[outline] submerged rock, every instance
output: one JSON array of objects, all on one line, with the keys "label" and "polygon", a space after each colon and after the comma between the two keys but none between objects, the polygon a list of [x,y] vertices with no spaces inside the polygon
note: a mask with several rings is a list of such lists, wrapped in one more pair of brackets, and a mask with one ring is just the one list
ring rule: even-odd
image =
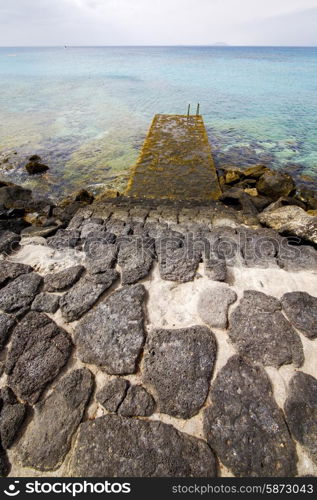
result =
[{"label": "submerged rock", "polygon": [[78,351],[78,357],[84,362],[98,365],[109,374],[123,374],[134,373],[144,340],[143,317],[143,303],[145,296],[145,288],[141,285],[123,287],[115,292],[108,298],[96,306],[76,327],[75,341]]},{"label": "submerged rock", "polygon": [[154,329],[148,333],[147,340],[144,350],[144,354],[142,366],[142,378],[152,391],[157,402],[159,411],[180,418],[190,418],[198,412],[205,402],[216,357],[216,343],[213,333],[205,326],[194,326],[193,327],[175,330]]},{"label": "submerged rock", "polygon": [[313,460],[317,465],[317,380],[310,375],[301,372],[297,372],[290,381],[289,386],[289,392],[284,407],[287,423],[293,436],[307,451]]},{"label": "submerged rock", "polygon": [[232,471],[235,476],[242,477],[288,477],[295,476],[297,472],[296,467],[297,458],[295,445],[290,436],[281,411],[274,400],[270,381],[264,369],[249,362],[238,356],[233,356],[220,371],[212,385],[210,395],[212,404],[204,411],[204,429],[208,444],[214,449],[223,464]]},{"label": "submerged rock", "polygon": [[56,385],[53,390],[46,399],[38,403],[34,407],[34,415],[23,436],[20,440],[15,450],[19,462],[25,467],[31,467],[43,471],[50,470],[54,470],[60,466],[66,454],[70,450],[71,439],[81,420],[92,390],[93,383],[93,379],[89,370],[85,369],[79,369],[71,372],[64,376]]},{"label": "submerged rock", "polygon": [[30,273],[28,274],[23,274],[19,276],[0,290],[0,309],[7,312],[14,312],[31,304],[42,282],[42,277],[35,273]]},{"label": "submerged rock", "polygon": [[71,341],[67,333],[56,325],[56,323],[43,314],[31,311],[27,314],[15,328],[11,337],[11,344],[10,349],[7,355],[5,371],[8,375],[8,384],[22,400],[32,403],[36,402],[47,383],[55,378],[70,356],[71,348]]},{"label": "submerged rock", "polygon": [[[29,175],[31,175],[43,173],[50,169],[49,168],[49,167],[41,162],[39,159],[34,159],[36,160],[29,161],[26,165],[25,167]],[[35,154],[34,157],[36,156]]]},{"label": "submerged rock", "polygon": [[107,415],[94,420],[85,422],[80,425],[78,437],[72,452],[70,467],[68,475],[72,477],[216,477],[216,464],[214,455],[206,443],[201,440],[179,432],[174,427],[160,422],[126,418],[114,415]]},{"label": "submerged rock", "polygon": [[307,337],[312,339],[317,337],[317,298],[305,292],[293,292],[284,294],[281,300],[284,312],[285,312],[290,322]]},{"label": "submerged rock", "polygon": [[226,329],[228,322],[228,314],[229,306],[237,300],[237,296],[235,292],[226,285],[218,285],[211,288],[205,289],[200,294],[198,304],[198,313],[203,322],[212,327]]},{"label": "submerged rock", "polygon": [[0,397],[1,401],[0,420],[0,437],[2,446],[6,449],[10,447],[14,441],[19,430],[24,420],[26,412],[26,406],[18,401],[15,396],[13,392],[9,387],[4,387],[6,388],[1,389]]},{"label": "submerged rock", "polygon": [[84,266],[78,265],[67,268],[57,273],[48,274],[44,278],[44,291],[48,292],[63,291],[76,283],[85,269]]},{"label": "submerged rock", "polygon": [[86,276],[80,279],[72,289],[60,298],[60,306],[63,318],[68,322],[71,322],[78,319],[94,305],[103,292],[107,290],[117,278],[118,276],[117,272],[113,270],[108,270],[108,273],[103,273],[101,281],[96,280],[92,277]]},{"label": "submerged rock", "polygon": [[263,363],[265,365],[279,367],[284,364],[294,363],[297,368],[303,364],[304,358],[302,343],[297,333],[285,318],[281,312],[281,303],[275,298],[256,291],[245,291],[243,296],[238,306],[231,315],[229,321],[230,325],[229,332],[230,339],[237,349],[240,354],[246,356],[255,362]]}]

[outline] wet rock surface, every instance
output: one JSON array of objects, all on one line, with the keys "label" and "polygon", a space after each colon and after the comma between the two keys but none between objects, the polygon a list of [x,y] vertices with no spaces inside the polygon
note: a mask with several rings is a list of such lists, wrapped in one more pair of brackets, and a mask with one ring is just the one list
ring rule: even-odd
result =
[{"label": "wet rock surface", "polygon": [[98,365],[109,374],[122,374],[133,373],[144,341],[143,318],[143,303],[145,296],[145,288],[141,285],[125,286],[114,293],[107,299],[99,304],[84,318],[80,322],[76,328],[75,342],[78,350],[78,356],[84,362]]},{"label": "wet rock surface", "polygon": [[309,338],[313,339],[317,337],[317,297],[314,297],[305,292],[292,292],[284,294],[281,300],[284,312],[285,312],[289,320],[293,325],[296,328]]},{"label": "wet rock surface", "polygon": [[46,399],[36,404],[34,408],[34,416],[16,447],[15,452],[19,461],[23,466],[32,467],[43,471],[56,469],[63,460],[70,447],[71,439],[81,420],[92,390],[93,380],[91,373],[86,369],[79,369],[71,372],[66,375],[57,383],[52,392],[48,395]]},{"label": "wet rock surface", "polygon": [[43,314],[31,311],[27,314],[15,328],[11,336],[11,346],[7,356],[5,369],[8,376],[8,384],[15,392],[20,399],[32,403],[36,402],[47,383],[55,378],[70,356],[71,348],[71,342],[67,333],[56,325],[53,321]]},{"label": "wet rock surface", "polygon": [[152,415],[155,409],[155,402],[153,398],[149,392],[143,387],[139,385],[131,385],[128,389],[126,394],[118,410],[118,414],[125,417],[140,416],[144,417]]},{"label": "wet rock surface", "polygon": [[237,295],[233,290],[226,286],[219,285],[202,291],[199,297],[198,306],[198,313],[203,322],[212,327],[226,329],[228,322],[228,314],[229,306],[233,304],[237,299]]},{"label": "wet rock surface", "polygon": [[229,332],[230,339],[240,354],[246,356],[256,362],[262,363],[266,365],[278,367],[284,364],[288,364],[292,363],[297,367],[301,366],[304,360],[303,347],[299,336],[292,326],[281,313],[281,303],[275,298],[256,291],[244,291],[243,297],[238,305],[231,315],[229,321],[230,325]]},{"label": "wet rock surface", "polygon": [[79,265],[73,266],[65,269],[57,273],[53,273],[49,274],[44,277],[44,291],[48,292],[63,291],[76,283],[82,274],[85,269],[84,266]]},{"label": "wet rock surface", "polygon": [[139,420],[112,415],[101,417],[92,421],[85,422],[80,425],[78,437],[72,455],[69,472],[69,476],[80,477],[86,476],[95,477],[214,477],[216,473],[216,465],[213,453],[204,441],[179,432],[173,427],[160,422]]},{"label": "wet rock surface", "polygon": [[0,415],[0,437],[3,448],[7,449],[12,445],[21,426],[25,417],[26,411],[26,406],[18,401],[13,392],[9,387],[1,388],[0,399],[1,404]]},{"label": "wet rock surface", "polygon": [[224,465],[232,471],[235,476],[242,477],[290,477],[296,475],[296,466],[297,458],[295,445],[291,438],[282,413],[274,400],[270,381],[264,369],[249,362],[238,356],[233,356],[220,371],[212,385],[210,393],[211,405],[205,410],[204,419],[204,428],[207,441],[211,447],[217,454]]},{"label": "wet rock surface", "polygon": [[295,189],[295,185],[293,180],[290,175],[268,170],[260,177],[256,185],[256,187],[259,193],[270,197],[274,199],[277,199],[282,196],[288,196]]},{"label": "wet rock surface", "polygon": [[288,394],[284,407],[287,423],[293,436],[307,451],[313,461],[317,464],[317,380],[312,376],[299,371],[294,376],[289,383]]},{"label": "wet rock surface", "polygon": [[180,418],[189,418],[196,414],[205,402],[216,356],[216,344],[213,334],[207,327],[198,326],[174,330],[155,329],[148,333],[142,365],[142,378],[151,390],[158,405],[159,411]]},{"label": "wet rock surface", "polygon": [[105,274],[104,272],[101,280],[97,280],[87,275],[80,279],[71,290],[61,297],[60,302],[60,306],[63,318],[68,322],[71,322],[78,319],[94,305],[103,292],[105,292],[117,278],[117,274],[111,270]]},{"label": "wet rock surface", "polygon": [[42,277],[35,273],[29,273],[27,274],[23,274],[19,276],[13,281],[9,283],[3,288],[0,291],[0,308],[6,312],[13,312],[26,307],[31,304],[42,282]]}]

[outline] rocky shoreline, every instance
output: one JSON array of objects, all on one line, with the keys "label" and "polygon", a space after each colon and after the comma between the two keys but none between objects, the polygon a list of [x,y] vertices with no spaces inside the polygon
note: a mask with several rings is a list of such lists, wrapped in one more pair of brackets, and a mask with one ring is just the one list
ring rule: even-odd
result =
[{"label": "rocky shoreline", "polygon": [[182,201],[135,199],[108,192],[96,199],[84,190],[73,195],[58,206],[48,200],[34,200],[31,191],[6,183],[0,184],[0,253],[0,344],[1,352],[0,465],[2,476],[141,476],[236,477],[317,475],[317,368],[317,198],[314,192],[299,192],[290,176],[257,165],[244,170],[228,168],[219,173],[223,194],[221,200],[205,204]]}]

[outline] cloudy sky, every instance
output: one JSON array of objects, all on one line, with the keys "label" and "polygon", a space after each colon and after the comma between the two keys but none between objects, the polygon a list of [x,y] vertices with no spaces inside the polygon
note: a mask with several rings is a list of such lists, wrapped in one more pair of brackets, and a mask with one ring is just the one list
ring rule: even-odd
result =
[{"label": "cloudy sky", "polygon": [[226,43],[236,45],[317,45],[317,0],[0,0],[0,46],[39,45],[158,45],[207,45],[217,43]]}]

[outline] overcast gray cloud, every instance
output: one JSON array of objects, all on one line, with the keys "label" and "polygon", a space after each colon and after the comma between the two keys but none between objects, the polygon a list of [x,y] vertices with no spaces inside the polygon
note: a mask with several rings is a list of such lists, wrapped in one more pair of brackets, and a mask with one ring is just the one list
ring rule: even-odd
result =
[{"label": "overcast gray cloud", "polygon": [[77,45],[93,45],[158,44],[162,45],[177,44],[212,44],[216,42],[225,42],[229,44],[264,45],[278,44],[301,45],[317,45],[317,0],[147,0],[0,0],[0,45],[61,45],[65,43]]}]

